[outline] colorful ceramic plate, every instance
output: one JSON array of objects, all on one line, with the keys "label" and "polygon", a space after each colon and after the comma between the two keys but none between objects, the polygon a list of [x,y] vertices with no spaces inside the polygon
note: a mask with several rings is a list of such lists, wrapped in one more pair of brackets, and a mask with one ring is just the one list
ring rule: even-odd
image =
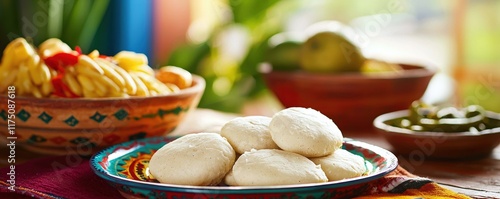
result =
[{"label": "colorful ceramic plate", "polygon": [[180,185],[162,184],[151,178],[149,174],[148,165],[150,159],[154,152],[170,141],[176,139],[176,137],[156,137],[126,142],[108,148],[99,152],[92,157],[90,163],[92,168],[97,175],[106,180],[120,192],[125,198],[350,198],[358,195],[362,193],[366,193],[374,181],[382,177],[396,168],[398,164],[397,159],[392,153],[384,149],[363,142],[346,139],[343,145],[343,148],[364,158],[366,167],[369,173],[364,176],[343,180],[324,183],[272,186],[247,187],[239,186],[186,186]]}]

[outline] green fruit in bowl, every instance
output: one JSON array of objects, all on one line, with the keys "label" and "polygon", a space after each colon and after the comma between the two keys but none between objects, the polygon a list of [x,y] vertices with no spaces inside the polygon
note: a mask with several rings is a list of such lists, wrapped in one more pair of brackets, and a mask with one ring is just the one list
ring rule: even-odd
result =
[{"label": "green fruit in bowl", "polygon": [[315,34],[311,37],[302,45],[300,56],[300,67],[304,70],[309,72],[328,73],[359,71],[365,60],[365,59],[357,47],[341,35],[335,32],[323,31]]},{"label": "green fruit in bowl", "polygon": [[285,41],[269,49],[266,55],[266,61],[270,63],[273,67],[273,70],[294,70],[299,69],[299,58],[301,46],[301,42],[295,41]]}]

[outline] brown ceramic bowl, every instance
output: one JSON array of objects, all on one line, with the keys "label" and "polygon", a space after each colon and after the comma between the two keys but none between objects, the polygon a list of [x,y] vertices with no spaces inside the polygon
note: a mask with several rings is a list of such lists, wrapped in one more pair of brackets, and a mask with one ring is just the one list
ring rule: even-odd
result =
[{"label": "brown ceramic bowl", "polygon": [[[58,154],[78,153],[82,151],[98,150],[104,147],[131,140],[147,137],[166,135],[178,126],[190,111],[197,107],[205,87],[205,82],[202,77],[193,75],[194,85],[177,93],[162,96],[146,97],[114,98],[100,98],[93,99],[79,98],[75,99],[61,98],[51,98],[39,99],[28,97],[17,97],[12,101],[15,101],[15,134],[10,135],[7,128],[1,128],[0,133],[7,138],[15,139],[17,144],[35,152]],[[9,112],[6,106],[0,106],[0,126],[7,127]],[[0,103],[6,105],[9,101],[6,95],[0,97]]]},{"label": "brown ceramic bowl", "polygon": [[500,143],[500,113],[486,112],[488,119],[489,125],[496,127],[475,133],[471,132],[443,133],[445,132],[417,132],[407,129],[391,125],[391,121],[400,118],[408,116],[409,110],[403,110],[380,115],[374,120],[373,124],[392,146],[396,153],[408,155],[411,157],[420,158],[451,159],[459,159],[478,158],[483,157],[491,153]]},{"label": "brown ceramic bowl", "polygon": [[369,74],[355,73],[333,74],[314,74],[301,71],[272,71],[269,66],[264,64],[261,70],[264,79],[268,87],[285,107],[309,107],[317,110],[329,117],[343,130],[364,130],[373,128],[372,123],[373,119],[381,114],[389,112],[408,108],[413,101],[421,98],[436,71],[424,67],[412,65],[401,65],[404,70],[399,73],[383,74]]}]

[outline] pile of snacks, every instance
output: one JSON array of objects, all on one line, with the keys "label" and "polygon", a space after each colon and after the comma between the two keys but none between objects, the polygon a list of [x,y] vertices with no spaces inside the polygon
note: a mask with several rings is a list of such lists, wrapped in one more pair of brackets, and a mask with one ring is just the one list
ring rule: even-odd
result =
[{"label": "pile of snacks", "polygon": [[17,38],[8,44],[4,50],[0,65],[0,93],[6,93],[8,86],[15,86],[18,96],[32,96],[38,98],[56,97],[63,98],[95,98],[166,95],[191,86],[192,82],[192,74],[181,68],[173,66],[162,67],[157,73],[148,65],[148,60],[145,55],[128,51],[122,51],[113,56],[103,56],[96,50],[84,55],[78,47],[73,50],[67,44],[56,38],[49,39],[40,44],[37,49],[30,44],[23,38]]}]

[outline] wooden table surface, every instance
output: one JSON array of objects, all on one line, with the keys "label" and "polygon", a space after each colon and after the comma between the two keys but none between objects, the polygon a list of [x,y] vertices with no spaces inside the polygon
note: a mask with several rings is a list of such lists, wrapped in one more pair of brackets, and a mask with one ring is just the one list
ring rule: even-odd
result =
[{"label": "wooden table surface", "polygon": [[[404,161],[405,157],[399,154],[395,154],[404,168],[416,175],[429,178],[439,183],[447,188],[474,198],[500,198],[500,144],[490,156],[480,159],[473,160],[455,161],[424,160],[414,165],[409,164],[410,161]],[[198,109],[191,114],[182,125],[177,128],[171,135],[179,135],[204,131],[213,132],[217,132],[225,122],[237,116],[238,115],[218,112],[206,109]],[[389,144],[379,135],[375,131],[369,130],[364,131],[355,131],[351,132],[347,131],[343,132],[344,136],[369,143],[389,150],[392,150]],[[31,159],[42,157],[47,155],[38,154],[25,150],[20,147],[16,147],[16,164],[20,164]],[[8,151],[6,147],[5,143],[1,143],[0,148],[1,153],[0,162],[0,168],[8,165],[6,152]]]}]

